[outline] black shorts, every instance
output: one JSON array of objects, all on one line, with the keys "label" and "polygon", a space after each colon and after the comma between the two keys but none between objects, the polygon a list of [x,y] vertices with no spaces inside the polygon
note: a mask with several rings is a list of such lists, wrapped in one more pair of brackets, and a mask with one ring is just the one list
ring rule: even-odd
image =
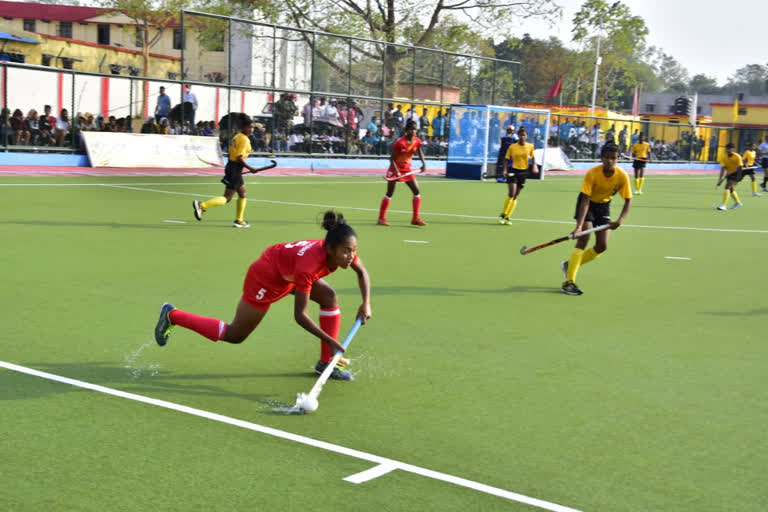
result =
[{"label": "black shorts", "polygon": [[[595,203],[590,201],[587,213],[585,217],[585,222],[591,222],[593,227],[600,226],[611,222],[610,211],[610,202],[604,203]],[[587,197],[583,193],[579,193],[576,205],[576,210],[573,218],[578,221],[579,210],[579,206],[583,197]]]},{"label": "black shorts", "polygon": [[768,157],[763,157],[761,160],[761,167],[764,169],[768,169]]},{"label": "black shorts", "polygon": [[747,175],[751,175],[754,176],[755,174],[755,169],[753,168],[743,168],[742,171],[742,177]]},{"label": "black shorts", "polygon": [[646,165],[646,162],[644,161],[638,160],[634,160],[633,163],[633,168],[636,170],[645,169]]},{"label": "black shorts", "polygon": [[509,184],[513,183],[518,185],[519,188],[524,188],[525,182],[529,178],[531,173],[527,170],[522,170],[513,168],[508,171],[507,179],[507,183]]},{"label": "black shorts", "polygon": [[242,173],[244,167],[241,163],[228,160],[225,169],[225,176],[221,180],[227,189],[238,190],[244,183]]},{"label": "black shorts", "polygon": [[742,175],[743,171],[739,171],[737,172],[731,173],[726,176],[726,182],[736,182],[736,183],[740,182],[743,176]]}]

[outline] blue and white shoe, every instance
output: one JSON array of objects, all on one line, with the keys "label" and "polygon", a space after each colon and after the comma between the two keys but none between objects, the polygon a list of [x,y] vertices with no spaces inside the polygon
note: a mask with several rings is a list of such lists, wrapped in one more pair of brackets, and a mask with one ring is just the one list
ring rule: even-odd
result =
[{"label": "blue and white shoe", "polygon": [[[337,364],[334,368],[329,378],[334,380],[349,381],[353,380],[352,374],[348,371],[341,369]],[[319,360],[315,367],[315,372],[319,375],[323,373],[329,363],[327,362],[320,362]]]},{"label": "blue and white shoe", "polygon": [[168,339],[171,331],[175,325],[169,320],[169,313],[176,308],[171,303],[164,303],[161,307],[159,318],[155,328],[155,339],[158,345],[162,346],[166,345]]}]

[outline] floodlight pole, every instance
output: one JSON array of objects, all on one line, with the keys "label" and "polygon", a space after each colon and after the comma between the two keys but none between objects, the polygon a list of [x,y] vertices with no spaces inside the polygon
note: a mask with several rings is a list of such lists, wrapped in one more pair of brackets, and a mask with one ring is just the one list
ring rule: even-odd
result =
[{"label": "floodlight pole", "polygon": [[[601,12],[597,35],[596,58],[594,75],[593,79],[592,102],[591,101],[590,117],[594,117],[598,74],[599,67],[601,63],[600,50],[600,34],[602,30],[603,20],[603,15]],[[616,8],[621,2],[617,1],[610,7],[609,12]]]}]

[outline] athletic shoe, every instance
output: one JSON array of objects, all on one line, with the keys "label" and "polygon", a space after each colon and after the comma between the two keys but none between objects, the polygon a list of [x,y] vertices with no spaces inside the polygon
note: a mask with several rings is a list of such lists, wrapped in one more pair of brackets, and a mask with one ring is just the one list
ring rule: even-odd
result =
[{"label": "athletic shoe", "polygon": [[238,228],[249,228],[250,226],[250,224],[246,221],[240,221],[236,220],[234,221],[233,222],[233,227]]},{"label": "athletic shoe", "polygon": [[201,221],[202,215],[204,211],[201,207],[200,205],[200,201],[194,199],[193,203],[194,217],[199,221]]},{"label": "athletic shoe", "polygon": [[389,223],[384,219],[383,218],[379,218],[376,225],[389,226]]},{"label": "athletic shoe", "polygon": [[412,226],[413,225],[418,226],[425,226],[428,224],[419,218],[416,218],[411,221]]},{"label": "athletic shoe", "polygon": [[637,195],[641,195],[643,194],[642,190],[636,190],[635,193]]},{"label": "athletic shoe", "polygon": [[169,320],[169,313],[176,308],[171,303],[164,303],[161,307],[159,318],[155,328],[155,339],[158,345],[162,346],[166,345],[170,332],[175,325]]},{"label": "athletic shoe", "polygon": [[732,209],[737,209],[742,207],[744,205],[740,202],[736,203],[732,206]]},{"label": "athletic shoe", "polygon": [[508,218],[505,217],[502,212],[498,219],[499,224],[505,225],[503,224],[508,224]]},{"label": "athletic shoe", "polygon": [[583,291],[579,289],[577,285],[572,281],[565,281],[562,286],[561,289],[562,292],[569,295],[579,295],[583,294]]},{"label": "athletic shoe", "polygon": [[[329,378],[333,380],[351,381],[353,378],[352,374],[348,371],[341,369],[338,365],[333,368]],[[315,367],[315,371],[318,375],[323,373],[329,363],[327,362],[320,362],[319,360]]]},{"label": "athletic shoe", "polygon": [[761,185],[761,190],[764,192],[768,192],[768,187],[767,189],[766,185]]},{"label": "athletic shoe", "polygon": [[757,197],[761,197],[763,194],[756,192],[755,191],[752,195]]},{"label": "athletic shoe", "polygon": [[560,267],[563,273],[564,279],[567,280],[567,276],[568,266],[569,263],[568,260],[564,260],[560,262]]},{"label": "athletic shoe", "polygon": [[721,204],[715,209],[723,211],[726,210],[727,210],[727,206],[725,204]]}]

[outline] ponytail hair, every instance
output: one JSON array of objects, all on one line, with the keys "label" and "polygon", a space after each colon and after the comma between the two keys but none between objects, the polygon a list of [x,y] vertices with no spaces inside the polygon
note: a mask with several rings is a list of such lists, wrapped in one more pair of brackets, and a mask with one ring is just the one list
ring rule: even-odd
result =
[{"label": "ponytail hair", "polygon": [[322,227],[328,232],[325,238],[324,245],[326,247],[335,248],[350,238],[357,236],[354,230],[349,226],[341,213],[329,210],[324,213]]}]

